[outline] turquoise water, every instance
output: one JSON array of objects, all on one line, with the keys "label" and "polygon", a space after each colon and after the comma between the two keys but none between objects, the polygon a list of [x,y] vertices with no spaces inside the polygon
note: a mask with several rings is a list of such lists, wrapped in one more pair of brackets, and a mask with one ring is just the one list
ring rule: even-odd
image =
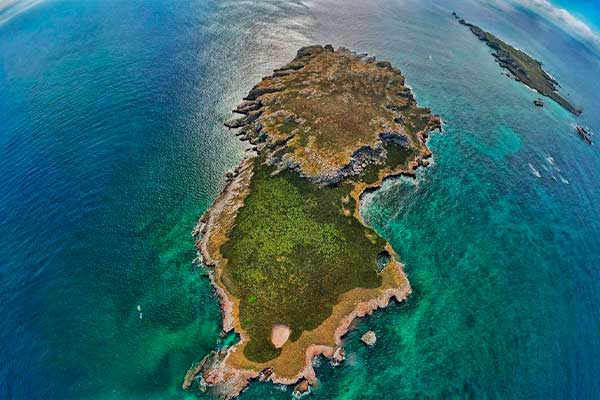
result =
[{"label": "turquoise water", "polygon": [[[321,361],[314,398],[595,398],[599,392],[600,322],[600,218],[597,145],[587,146],[573,133],[574,120],[599,130],[600,56],[537,16],[517,10],[507,14],[489,4],[405,1],[349,2],[322,1],[286,3],[238,1],[148,2],[136,1],[42,2],[0,24],[0,314],[0,397],[15,399],[180,399],[197,396],[178,389],[188,365],[217,345],[221,319],[214,295],[202,271],[191,264],[195,254],[190,231],[224,183],[224,173],[243,157],[244,145],[221,128],[231,109],[259,78],[291,58],[300,45],[331,42],[391,60],[403,70],[420,103],[430,107],[446,121],[445,132],[431,138],[435,163],[414,182],[392,179],[364,202],[363,215],[400,253],[415,291],[411,298],[361,321],[346,339],[348,361],[336,369]],[[552,102],[541,110],[531,106],[536,94],[503,76],[485,46],[449,17],[453,10],[540,58],[585,113],[577,120]],[[290,392],[268,384],[255,384],[241,398],[290,398]],[[358,337],[369,328],[375,330],[379,339],[373,351],[362,346]]]}]

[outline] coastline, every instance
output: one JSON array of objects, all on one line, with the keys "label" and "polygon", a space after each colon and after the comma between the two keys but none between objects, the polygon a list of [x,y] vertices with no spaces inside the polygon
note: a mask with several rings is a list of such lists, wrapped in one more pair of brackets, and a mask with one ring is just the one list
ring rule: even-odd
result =
[{"label": "coastline", "polygon": [[[302,332],[300,338],[282,349],[291,357],[302,348],[302,367],[299,371],[279,362],[281,357],[261,363],[247,360],[241,353],[250,338],[241,325],[239,315],[240,300],[229,293],[222,279],[222,274],[227,262],[219,250],[233,227],[235,219],[249,192],[249,183],[254,173],[254,167],[258,154],[255,147],[240,163],[233,173],[228,174],[227,183],[210,208],[205,211],[193,232],[201,261],[207,269],[210,280],[218,296],[223,318],[223,332],[235,331],[241,337],[238,343],[228,348],[212,352],[190,368],[186,374],[182,387],[188,390],[197,378],[201,388],[223,398],[235,398],[252,380],[271,381],[276,384],[292,385],[305,382],[304,386],[315,383],[316,377],[312,364],[314,358],[322,355],[336,364],[344,359],[342,338],[349,330],[354,320],[371,314],[378,309],[387,307],[393,298],[402,303],[412,292],[401,262],[389,243],[385,242],[385,250],[390,255],[389,260],[381,272],[382,284],[375,289],[355,288],[343,293],[327,318],[315,330]],[[432,154],[426,144],[430,131],[442,129],[439,116],[431,114],[429,109],[423,109],[427,114],[427,119],[423,128],[416,133],[421,149],[406,165],[398,167],[385,167],[378,171],[376,182],[368,183],[351,179],[353,187],[350,194],[355,201],[353,216],[363,227],[368,228],[360,215],[361,195],[368,190],[377,190],[385,179],[400,175],[405,175],[415,178],[415,170],[420,167],[427,167]],[[226,123],[227,128],[241,129],[235,132],[236,136],[255,144],[249,130],[245,129],[246,124],[254,122],[260,113],[254,108],[258,102],[253,94],[254,88],[246,99],[244,113],[246,117]]]},{"label": "coastline", "polygon": [[379,190],[386,179],[402,176],[406,176],[416,180],[416,170],[421,167],[427,168],[431,165],[429,160],[433,155],[427,144],[430,132],[437,131],[442,133],[442,123],[441,118],[437,115],[433,115],[427,126],[417,134],[423,146],[423,151],[413,160],[409,162],[406,168],[402,168],[387,170],[382,170],[375,182],[368,184],[364,183],[356,184],[354,190],[350,193],[356,202],[356,207],[354,213],[355,218],[357,218],[362,225],[367,226],[364,222],[360,213],[361,199],[364,193]]},{"label": "coastline", "polygon": [[[317,380],[312,364],[314,357],[323,356],[337,363],[344,360],[342,338],[349,330],[353,321],[371,314],[377,310],[387,307],[392,298],[401,303],[412,293],[412,289],[398,257],[388,242],[385,247],[392,259],[386,269],[397,280],[406,283],[395,288],[388,288],[378,297],[356,303],[352,311],[343,317],[334,332],[333,339],[334,345],[312,344],[306,349],[304,366],[300,372],[293,376],[281,376],[276,373],[270,373],[268,377],[260,379],[265,369],[254,370],[237,368],[228,364],[229,359],[247,339],[247,335],[240,325],[235,323],[235,317],[238,313],[239,302],[229,294],[218,278],[219,274],[217,265],[208,252],[208,238],[207,233],[218,227],[214,224],[219,214],[213,214],[224,202],[238,194],[237,189],[246,168],[242,167],[224,188],[211,207],[200,217],[199,226],[191,233],[198,238],[197,249],[202,259],[201,263],[206,267],[210,281],[218,297],[223,318],[223,332],[235,330],[240,336],[239,342],[222,352],[213,352],[189,368],[183,381],[182,388],[189,389],[211,358],[216,356],[220,358],[218,370],[209,377],[201,379],[208,385],[222,384],[226,382],[226,394],[230,399],[238,396],[251,380],[259,379],[263,381],[270,380],[275,384],[294,385],[303,380],[307,380],[311,385]],[[387,175],[383,179],[405,173],[412,176],[415,167],[410,170]],[[254,157],[250,156],[241,161],[240,166],[248,165]],[[344,297],[353,297],[351,291],[344,294]],[[241,203],[233,203],[242,207],[243,199]],[[360,206],[357,202],[357,213]],[[329,318],[335,317],[333,312]],[[361,217],[360,223],[364,224]]]},{"label": "coastline", "polygon": [[[224,213],[229,214],[231,225],[239,208],[243,206],[243,201],[246,197],[248,188],[247,184],[253,174],[252,163],[256,155],[254,151],[243,158],[230,176],[224,187],[210,207],[202,215],[192,235],[196,239],[196,247],[200,257],[200,263],[207,268],[210,281],[215,290],[219,300],[223,318],[222,326],[224,332],[229,332],[235,328],[233,309],[234,311],[235,303],[230,297],[225,287],[217,282],[218,277],[215,277],[215,270],[224,260],[215,260],[211,254],[210,246],[210,239],[220,227],[215,220],[220,217],[224,217]],[[212,254],[221,255],[218,251]],[[227,226],[223,228],[227,230],[231,226]]]},{"label": "coastline", "polygon": [[[223,318],[222,326],[225,333],[235,330],[241,336],[238,344],[227,349],[226,354],[212,353],[222,357],[220,364],[221,373],[212,376],[206,383],[211,384],[229,382],[227,393],[236,398],[252,380],[258,379],[262,381],[269,380],[275,384],[294,385],[304,380],[313,385],[317,379],[312,364],[314,357],[323,356],[335,363],[341,362],[344,358],[342,338],[349,331],[353,321],[371,314],[380,309],[386,308],[394,297],[397,302],[403,302],[413,292],[399,258],[388,242],[385,248],[391,255],[398,279],[406,282],[406,286],[386,289],[381,296],[357,304],[353,310],[342,318],[334,333],[334,346],[315,344],[309,346],[306,350],[304,368],[292,378],[272,373],[261,379],[264,370],[246,370],[226,365],[230,354],[236,351],[236,347],[244,343],[248,339],[246,334],[239,324],[234,324],[236,312],[239,302],[235,301],[224,286],[215,278],[217,261],[212,258],[209,251],[209,233],[218,228],[217,222],[226,204],[235,214],[242,205],[245,197],[241,191],[252,173],[252,162],[257,154],[253,152],[243,159],[233,173],[211,207],[204,212],[192,234],[198,239],[196,246],[201,258],[200,262],[207,268],[210,281],[218,297]],[[383,172],[376,183],[356,185],[352,193],[357,201],[354,214],[362,225],[366,226],[360,214],[360,200],[365,191],[378,190],[386,179],[403,175],[415,178],[415,169],[429,166],[427,159],[433,155],[426,146],[426,150],[404,168]],[[211,355],[207,355],[199,362],[194,364],[187,372],[182,385],[183,389],[189,389]],[[425,146],[430,132],[437,129],[441,131],[441,124],[438,116],[433,116],[431,125],[418,134]]]}]

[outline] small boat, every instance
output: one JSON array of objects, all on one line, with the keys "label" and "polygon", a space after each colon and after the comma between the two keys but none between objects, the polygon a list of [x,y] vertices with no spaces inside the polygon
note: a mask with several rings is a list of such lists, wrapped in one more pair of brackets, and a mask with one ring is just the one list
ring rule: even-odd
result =
[{"label": "small boat", "polygon": [[592,138],[593,134],[585,128],[579,125],[576,126],[576,131],[583,140],[589,144],[592,144]]}]

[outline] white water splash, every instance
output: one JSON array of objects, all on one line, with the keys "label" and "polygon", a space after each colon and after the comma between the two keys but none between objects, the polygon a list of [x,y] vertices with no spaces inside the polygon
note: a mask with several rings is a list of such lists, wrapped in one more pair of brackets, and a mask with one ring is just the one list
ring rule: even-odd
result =
[{"label": "white water splash", "polygon": [[536,177],[541,178],[541,175],[539,171],[530,163],[528,163],[529,166],[531,171]]},{"label": "white water splash", "polygon": [[560,174],[558,175],[561,181],[565,184],[569,184],[569,181],[561,175]]}]

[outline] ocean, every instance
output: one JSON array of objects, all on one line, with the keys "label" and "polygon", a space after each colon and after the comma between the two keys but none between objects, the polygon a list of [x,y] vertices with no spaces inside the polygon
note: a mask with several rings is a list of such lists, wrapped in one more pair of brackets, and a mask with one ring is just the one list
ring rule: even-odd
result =
[{"label": "ocean", "polygon": [[[600,50],[577,40],[539,16],[522,8],[501,7],[499,2],[408,0],[214,1],[23,1],[0,9],[0,399],[192,399],[206,396],[179,389],[187,367],[220,344],[220,310],[205,273],[192,262],[196,256],[191,230],[225,183],[225,174],[243,158],[247,146],[222,127],[231,110],[260,78],[291,59],[300,46],[316,43],[344,46],[391,61],[403,71],[420,104],[429,107],[444,120],[444,133],[432,135],[433,166],[420,172],[417,180],[391,179],[364,200],[362,215],[400,254],[415,293],[407,300],[359,321],[345,339],[348,360],[335,369],[325,360],[317,360],[319,382],[311,396],[316,399],[595,398],[600,392],[600,158],[597,145],[587,146],[573,131],[576,122],[600,133]],[[451,17],[453,11],[538,58],[562,85],[561,91],[585,113],[576,118],[548,99],[543,109],[532,106],[537,93],[504,76],[485,45]],[[241,399],[290,399],[291,388],[254,383]],[[360,335],[370,328],[378,334],[373,350],[360,343]]]}]

